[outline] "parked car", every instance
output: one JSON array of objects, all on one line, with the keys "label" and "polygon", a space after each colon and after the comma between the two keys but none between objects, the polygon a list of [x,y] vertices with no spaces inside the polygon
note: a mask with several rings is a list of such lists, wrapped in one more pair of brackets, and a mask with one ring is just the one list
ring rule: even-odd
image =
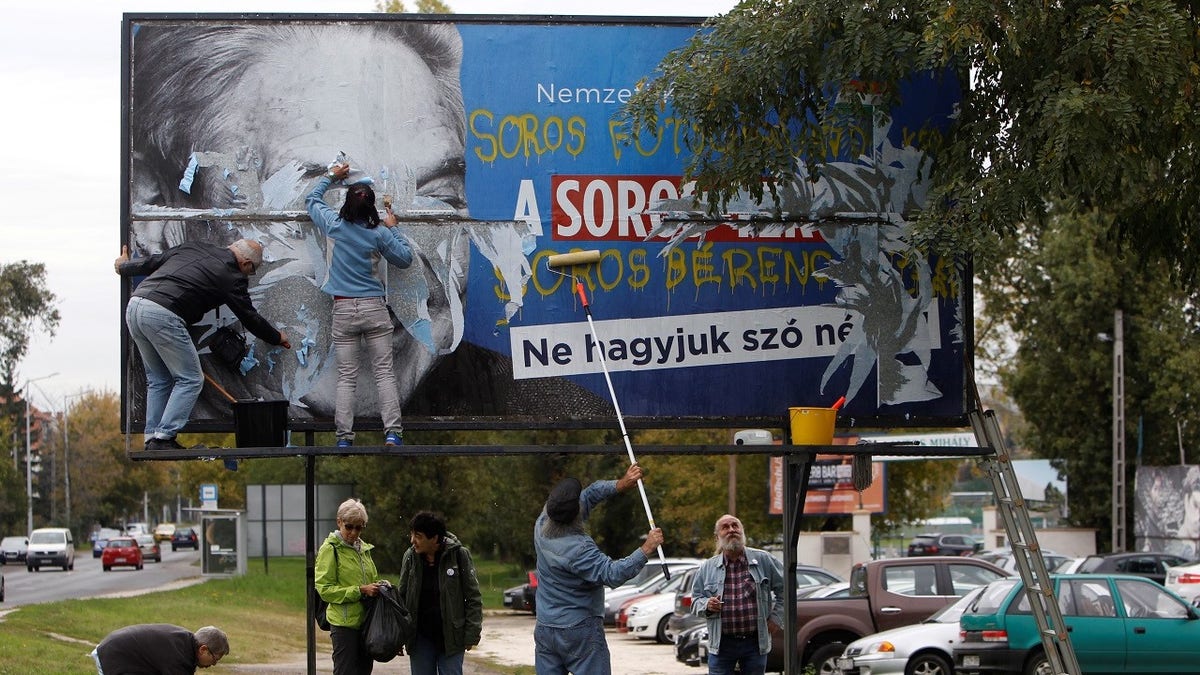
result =
[{"label": "parked car", "polygon": [[137,542],[142,553],[143,560],[150,560],[161,563],[162,559],[160,546],[154,535],[150,534],[139,534],[134,537]]},{"label": "parked car", "polygon": [[162,523],[155,527],[153,534],[155,540],[161,542],[166,541],[170,541],[175,531],[176,527],[173,523]]},{"label": "parked car", "polygon": [[527,572],[528,583],[506,589],[503,593],[503,603],[505,607],[517,611],[528,611],[536,614],[536,598],[537,576],[535,571],[531,570]]},{"label": "parked car", "polygon": [[[849,643],[880,631],[916,624],[973,590],[1012,573],[984,561],[960,556],[880,559],[856,564],[851,571],[849,596],[842,598],[803,598],[795,601],[797,658],[802,668],[811,666],[817,673],[830,673]],[[767,671],[774,671],[783,668],[784,642],[782,630],[772,630],[772,650],[768,655]]]},{"label": "parked car", "polygon": [[964,556],[980,551],[983,547],[982,542],[978,542],[968,535],[955,534],[929,533],[916,535],[910,543],[907,549],[907,556]]},{"label": "parked car", "polygon": [[699,656],[701,641],[707,642],[707,623],[701,623],[687,628],[676,634],[675,643],[675,656],[677,661],[693,667],[699,667],[704,665]]},{"label": "parked car", "polygon": [[[1013,572],[1017,572],[1017,564],[1015,555],[1010,548],[982,550],[970,556],[981,559]],[[1069,556],[1042,549],[1040,553],[1047,572],[1052,572],[1067,561],[1074,559]]]},{"label": "parked car", "polygon": [[889,630],[864,637],[849,644],[843,654],[837,661],[836,675],[954,675],[952,646],[959,641],[959,619],[964,609],[980,595],[985,587],[980,587],[932,615],[921,623]]},{"label": "parked car", "polygon": [[1200,560],[1175,566],[1168,567],[1165,580],[1164,586],[1184,599],[1194,603],[1200,596]]},{"label": "parked car", "polygon": [[1152,552],[1125,552],[1103,555],[1087,556],[1077,569],[1077,573],[1117,573],[1139,575],[1153,580],[1161,585],[1165,585],[1168,567],[1181,565],[1190,561],[1185,558],[1173,554]]},{"label": "parked car", "polygon": [[171,538],[171,551],[176,551],[180,548],[190,548],[198,551],[199,547],[198,535],[194,529],[190,527],[183,527],[176,529]]},{"label": "parked car", "polygon": [[[616,588],[604,588],[604,624],[612,626],[616,624],[617,613],[622,603],[631,597],[639,595],[646,595],[660,592],[669,581],[662,572],[662,566],[654,560],[646,564],[646,568],[654,567],[659,572],[655,575],[651,576],[638,587],[627,583]],[[700,562],[698,559],[667,559],[668,566],[671,570],[672,578],[698,566]]]},{"label": "parked car", "polygon": [[65,571],[73,570],[75,557],[75,552],[73,536],[69,528],[39,528],[31,532],[26,564],[28,571],[40,571],[41,566],[53,566],[60,567]]},{"label": "parked car", "polygon": [[704,560],[697,558],[666,558],[662,562],[656,557],[652,557],[643,568],[636,575],[621,586],[631,588],[638,587],[653,578],[662,575],[664,561],[672,576],[676,575],[676,569],[690,569],[698,566]]},{"label": "parked car", "polygon": [[820,598],[848,598],[850,595],[850,586],[849,582],[841,581],[843,582],[836,582],[822,586],[810,587],[798,591],[797,598],[819,599]]},{"label": "parked car", "polygon": [[[1083,673],[1134,673],[1143,674],[1194,672],[1200,659],[1200,614],[1184,600],[1146,577],[1127,575],[1075,574],[1053,576],[1058,604],[1077,660]],[[973,604],[967,607],[960,618],[961,642],[953,647],[955,674],[964,675],[1019,673],[1038,675],[1052,672],[1021,580],[1007,579],[990,584]]]},{"label": "parked car", "polygon": [[109,539],[118,536],[123,536],[120,530],[109,528],[101,528],[92,533],[93,550],[92,548],[93,558],[100,558],[105,547]]},{"label": "parked car", "polygon": [[624,628],[636,638],[645,639],[653,639],[662,644],[669,644],[674,642],[674,633],[669,629],[668,622],[673,613],[676,594],[686,577],[689,581],[691,577],[680,574],[675,576],[657,593],[646,596],[635,596],[627,600],[620,613],[624,615],[624,621],[619,614],[617,621],[618,631]]},{"label": "parked car", "polygon": [[[684,573],[685,578],[676,592],[673,613],[668,622],[668,632],[677,635],[689,628],[704,622],[703,618],[691,613],[691,580],[696,572],[695,568]],[[813,565],[797,564],[796,581],[798,597],[808,590],[818,588],[829,584],[845,581],[841,576],[825,568]]]},{"label": "parked car", "polygon": [[120,536],[109,539],[103,551],[101,559],[103,571],[107,572],[116,566],[129,566],[139,570],[143,569],[143,556],[137,540],[129,536]]},{"label": "parked car", "polygon": [[29,541],[27,536],[8,536],[0,540],[0,566],[10,562],[19,564],[26,562]]}]

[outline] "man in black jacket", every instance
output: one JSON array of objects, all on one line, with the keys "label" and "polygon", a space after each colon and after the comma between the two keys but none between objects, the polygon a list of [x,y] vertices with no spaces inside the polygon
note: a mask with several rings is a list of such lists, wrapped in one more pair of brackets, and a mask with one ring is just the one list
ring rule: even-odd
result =
[{"label": "man in black jacket", "polygon": [[206,626],[193,633],[185,628],[168,624],[143,624],[128,626],[114,631],[104,638],[91,654],[101,674],[118,675],[125,673],[159,673],[163,675],[191,675],[199,668],[210,668],[229,652],[229,643],[225,633],[213,626]]},{"label": "man in black jacket", "polygon": [[290,349],[291,345],[284,333],[274,327],[255,310],[248,291],[248,279],[262,263],[262,245],[243,238],[225,248],[204,242],[188,242],[151,256],[130,261],[126,245],[114,264],[115,271],[122,276],[149,275],[134,290],[126,310],[126,324],[142,358],[147,378],[145,446],[147,450],[181,449],[175,437],[186,424],[203,385],[203,374],[198,354],[187,327],[224,303],[236,315],[246,329],[264,341]]}]

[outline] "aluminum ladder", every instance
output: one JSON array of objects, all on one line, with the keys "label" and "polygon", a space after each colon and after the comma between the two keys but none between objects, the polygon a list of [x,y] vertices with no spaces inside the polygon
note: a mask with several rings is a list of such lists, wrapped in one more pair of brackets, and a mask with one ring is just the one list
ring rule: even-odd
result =
[{"label": "aluminum ladder", "polygon": [[1015,472],[994,411],[981,411],[981,405],[969,414],[977,443],[991,447],[994,453],[978,460],[990,479],[1000,515],[1044,648],[1047,659],[1054,675],[1082,675],[1054,591],[1053,584],[1045,564],[1025,502],[1021,494]]}]

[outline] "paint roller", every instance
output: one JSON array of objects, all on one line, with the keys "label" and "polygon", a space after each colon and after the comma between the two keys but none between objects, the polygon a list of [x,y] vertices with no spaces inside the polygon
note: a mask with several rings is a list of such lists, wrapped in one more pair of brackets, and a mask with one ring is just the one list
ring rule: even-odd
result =
[{"label": "paint roller", "polygon": [[552,255],[547,258],[547,265],[549,269],[564,267],[574,265],[584,265],[596,263],[600,261],[601,256],[599,250],[590,250],[586,251],[580,251],[562,254]]},{"label": "paint roller", "polygon": [[[583,283],[575,275],[559,272],[556,268],[593,264],[600,262],[601,256],[599,250],[587,250],[549,256],[547,260],[547,268],[554,273],[569,277],[573,280],[574,290],[584,308],[590,329],[597,342],[602,342],[596,332],[589,303],[585,293]],[[636,460],[607,366],[603,348],[598,350],[602,370],[618,421],[620,430],[630,463],[636,465]],[[637,483],[638,489],[650,527],[656,529],[655,523],[642,480],[638,478]],[[656,548],[665,578],[670,580],[670,573],[661,544]]]}]

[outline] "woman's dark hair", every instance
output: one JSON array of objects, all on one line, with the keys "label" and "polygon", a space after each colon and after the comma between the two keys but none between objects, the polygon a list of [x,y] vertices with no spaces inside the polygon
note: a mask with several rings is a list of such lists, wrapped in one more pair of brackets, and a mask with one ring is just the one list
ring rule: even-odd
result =
[{"label": "woman's dark hair", "polygon": [[374,228],[379,225],[380,219],[375,204],[375,194],[369,186],[363,183],[358,183],[349,187],[345,200],[339,212],[339,216],[344,220],[363,224],[368,228]]},{"label": "woman's dark hair", "polygon": [[429,538],[437,538],[439,542],[444,540],[447,530],[444,520],[437,514],[427,511],[420,511],[411,519],[410,526],[410,530],[414,532],[418,532]]}]

